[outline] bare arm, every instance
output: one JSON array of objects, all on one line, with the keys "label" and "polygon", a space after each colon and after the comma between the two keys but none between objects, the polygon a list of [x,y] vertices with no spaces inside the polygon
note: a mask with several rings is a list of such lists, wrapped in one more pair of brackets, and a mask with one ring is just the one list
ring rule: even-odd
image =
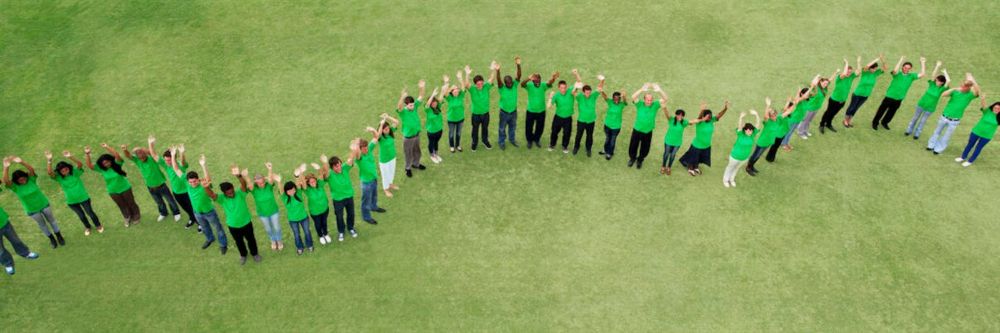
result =
[{"label": "bare arm", "polygon": [[93,165],[92,160],[91,153],[92,151],[90,146],[85,146],[84,149],[86,163],[87,167],[93,170],[94,168],[94,163]]},{"label": "bare arm", "polygon": [[649,87],[649,83],[645,83],[644,85],[631,95],[631,99],[633,103],[638,102],[639,95]]},{"label": "bare arm", "polygon": [[236,175],[237,178],[240,184],[241,190],[241,191],[245,192],[249,191],[248,187],[248,183],[246,179],[248,174],[248,170],[247,169],[243,169],[240,173]]},{"label": "bare arm", "polygon": [[208,180],[210,182],[211,177],[210,176],[207,170],[206,165],[206,159],[204,154],[202,154],[199,158],[199,163],[201,167],[203,178],[204,180]]},{"label": "bare arm", "polygon": [[3,172],[2,181],[5,186],[10,187],[11,183],[9,175],[9,170],[11,163],[11,158],[9,157],[4,157],[3,160]]},{"label": "bare arm", "polygon": [[469,89],[471,87],[470,76],[470,75],[472,71],[471,69],[467,64],[464,69],[465,74],[464,78],[463,85],[465,89]]},{"label": "bare arm", "polygon": [[211,183],[209,179],[204,177],[201,181],[202,185],[207,196],[213,200],[213,201],[217,200],[217,195],[211,187]]},{"label": "bare arm", "polygon": [[730,104],[728,100],[727,99],[724,103],[723,109],[721,110],[716,118],[721,120],[728,110]]},{"label": "bare arm", "polygon": [[946,69],[942,69],[942,74],[945,78],[945,85],[947,85],[951,82],[950,77]]},{"label": "bare arm", "polygon": [[665,92],[659,85],[660,84],[653,84],[653,90],[659,94],[661,98],[661,99],[660,103],[665,104],[669,98],[667,94]]},{"label": "bare arm", "polygon": [[150,157],[152,158],[154,162],[158,162],[160,161],[160,157],[157,153],[155,149],[154,145],[156,141],[155,137],[152,135],[150,135],[147,140],[148,144],[148,149]]},{"label": "bare arm", "polygon": [[425,97],[426,87],[426,82],[422,79],[418,81],[418,95],[417,100],[419,101],[423,101],[424,95]]},{"label": "bare arm", "polygon": [[273,172],[273,166],[271,162],[267,162],[266,161],[265,166],[267,170],[267,182],[272,185],[275,185],[275,175]]},{"label": "bare arm", "polygon": [[405,98],[407,95],[407,90],[404,88],[402,91],[400,96],[398,100],[396,110],[398,111],[402,111]]},{"label": "bare arm", "polygon": [[937,61],[934,68],[931,76],[930,79],[934,79],[937,77],[942,64],[942,62],[941,61]]},{"label": "bare arm", "polygon": [[974,92],[975,96],[980,96],[981,92],[980,87],[975,79],[972,75],[971,73],[966,73],[966,79],[971,82],[972,82],[972,85],[971,90]]},{"label": "bare arm", "polygon": [[63,156],[68,159],[75,163],[76,168],[82,169],[83,167],[83,163],[69,152],[70,151],[63,151]]},{"label": "bare arm", "polygon": [[550,86],[553,85],[556,80],[559,76],[559,72],[557,71],[553,73],[550,79],[547,84]]},{"label": "bare arm", "polygon": [[497,71],[495,70],[499,67],[495,60],[491,62],[490,72],[490,76],[485,82],[490,83],[488,82],[492,82],[496,79],[498,79]]},{"label": "bare arm", "polygon": [[[126,144],[122,144],[120,147],[126,158],[131,160],[132,159],[132,155],[127,145]],[[121,159],[116,157],[116,160],[121,160]]]},{"label": "bare arm", "polygon": [[515,80],[516,79],[517,81],[521,81],[522,75],[521,59],[518,55],[516,58],[515,56],[516,76]]},{"label": "bare arm", "polygon": [[751,109],[749,112],[755,119],[754,123],[755,127],[755,128],[760,129],[761,127],[761,122],[760,117],[757,111]]},{"label": "bare arm", "polygon": [[893,70],[891,74],[895,75],[896,74],[900,71],[905,59],[905,57],[900,57],[900,58]]},{"label": "bare arm", "polygon": [[46,151],[44,152],[46,159],[46,168],[47,174],[51,177],[55,177],[55,174],[53,169],[52,160],[53,157],[51,152],[50,151]]},{"label": "bare arm", "polygon": [[119,153],[106,143],[102,143],[101,146],[103,148],[107,151],[113,156],[116,161],[123,161]]},{"label": "bare arm", "polygon": [[924,57],[920,57],[921,70],[920,71],[918,74],[918,78],[922,78],[925,77],[926,71],[926,58]]},{"label": "bare arm", "polygon": [[744,124],[744,119],[746,115],[746,113],[745,112],[741,112],[740,114],[736,128],[738,130],[740,130],[742,127],[743,122]]},{"label": "bare arm", "polygon": [[[840,71],[841,75],[839,77],[842,79],[847,77],[848,75],[847,73],[849,69],[849,63],[847,59],[845,57],[844,62],[844,66],[842,71]],[[834,76],[831,76],[831,80],[833,77]]]}]

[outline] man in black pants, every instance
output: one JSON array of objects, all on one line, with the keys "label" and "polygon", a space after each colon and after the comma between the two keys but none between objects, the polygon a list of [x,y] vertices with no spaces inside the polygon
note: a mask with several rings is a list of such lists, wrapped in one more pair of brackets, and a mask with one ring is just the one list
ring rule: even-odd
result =
[{"label": "man in black pants", "polygon": [[566,81],[560,81],[558,85],[558,92],[551,92],[549,98],[549,102],[547,106],[556,105],[556,110],[553,118],[550,139],[549,151],[553,151],[561,131],[563,135],[561,142],[562,148],[564,153],[568,153],[568,147],[572,130],[572,119],[574,103],[574,97],[568,90]]},{"label": "man in black pants", "polygon": [[540,139],[543,131],[545,119],[546,103],[545,93],[552,85],[559,76],[559,72],[554,72],[552,76],[548,82],[543,84],[538,73],[532,74],[528,80],[521,83],[521,87],[525,89],[528,93],[528,101],[526,110],[525,135],[529,150],[533,144],[540,148]]},{"label": "man in black pants", "polygon": [[904,62],[905,57],[901,57],[895,68],[891,73],[893,78],[888,88],[884,98],[878,109],[872,122],[872,126],[873,130],[878,130],[878,125],[881,125],[884,129],[889,130],[888,124],[890,123],[901,104],[913,82],[918,79],[924,77],[926,66],[926,59],[921,56],[920,60],[922,68],[920,74],[911,73],[912,63],[908,62]]}]

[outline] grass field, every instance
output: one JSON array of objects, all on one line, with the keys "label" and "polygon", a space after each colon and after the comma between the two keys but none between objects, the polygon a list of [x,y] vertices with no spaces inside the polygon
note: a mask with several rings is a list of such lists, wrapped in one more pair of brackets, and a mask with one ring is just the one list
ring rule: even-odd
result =
[{"label": "grass field", "polygon": [[[346,153],[347,142],[393,109],[400,89],[425,77],[432,86],[467,63],[482,74],[494,58],[511,70],[514,55],[523,56],[525,73],[580,70],[586,79],[604,73],[610,88],[636,89],[645,81],[659,81],[671,95],[670,108],[694,109],[704,99],[716,110],[726,98],[735,108],[717,127],[712,166],[703,177],[657,175],[665,123],[660,119],[648,165],[640,171],[624,167],[631,117],[629,113],[614,161],[523,149],[470,152],[454,155],[407,180],[399,169],[397,197],[379,199],[388,210],[378,226],[358,225],[361,236],[301,256],[264,250],[264,263],[240,267],[235,252],[221,257],[216,249],[199,250],[203,237],[175,222],[155,222],[155,208],[133,164],[127,167],[146,222],[125,230],[100,178],[91,173],[84,180],[109,231],[86,237],[54,181],[41,179],[69,243],[53,251],[10,191],[0,197],[21,237],[43,257],[33,263],[16,257],[18,275],[0,277],[0,328],[11,331],[975,331],[1000,331],[1000,227],[996,222],[1000,150],[992,143],[972,168],[953,163],[979,114],[970,110],[944,155],[935,157],[901,133],[926,83],[915,83],[889,132],[864,129],[889,83],[885,75],[858,116],[858,128],[801,141],[755,178],[738,175],[738,189],[724,189],[720,183],[739,111],[762,108],[765,95],[780,99],[818,73],[830,74],[845,57],[871,59],[883,51],[892,64],[902,55],[940,60],[954,77],[973,71],[992,103],[1000,86],[998,2],[872,1],[754,1],[701,1],[632,3],[507,1],[503,2],[131,1],[0,1],[0,109],[3,113],[1,155],[19,155],[42,169],[44,149],[81,151],[82,144],[140,144],[153,132],[161,145],[185,142],[192,155],[205,153],[218,180],[232,162],[260,171],[267,160],[287,176],[298,163]],[[497,119],[495,112],[489,129],[495,140]],[[523,144],[523,111],[517,135]],[[256,222],[258,241],[266,237]]]}]

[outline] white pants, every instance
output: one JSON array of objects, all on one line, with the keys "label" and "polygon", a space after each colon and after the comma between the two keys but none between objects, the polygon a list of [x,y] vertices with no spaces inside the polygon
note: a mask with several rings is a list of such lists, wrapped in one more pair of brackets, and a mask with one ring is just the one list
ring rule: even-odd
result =
[{"label": "white pants", "polygon": [[731,157],[730,156],[729,162],[724,172],[723,181],[726,182],[733,182],[740,169],[746,162],[746,160],[737,160]]},{"label": "white pants", "polygon": [[382,186],[383,190],[387,190],[394,180],[395,171],[396,167],[396,160],[395,158],[385,163],[379,163],[381,174]]}]

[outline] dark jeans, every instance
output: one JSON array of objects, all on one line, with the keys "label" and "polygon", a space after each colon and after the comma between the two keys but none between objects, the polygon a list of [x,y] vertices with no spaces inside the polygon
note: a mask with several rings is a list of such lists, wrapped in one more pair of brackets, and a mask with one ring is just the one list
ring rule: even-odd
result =
[{"label": "dark jeans", "polygon": [[593,122],[589,123],[578,122],[577,123],[577,132],[575,138],[574,151],[578,151],[580,147],[581,139],[586,132],[586,136],[585,147],[586,151],[589,152],[592,150],[593,142],[593,133],[595,124]]},{"label": "dark jeans", "polygon": [[546,112],[526,112],[525,130],[526,140],[529,142],[533,142],[540,145],[540,139],[544,129]]},{"label": "dark jeans", "polygon": [[89,215],[90,218],[93,222],[95,227],[100,227],[101,224],[99,219],[93,210],[91,205],[91,201],[89,198],[88,200],[75,204],[68,204],[69,208],[75,213],[84,225],[86,229],[90,229],[91,225],[88,220],[87,216]]},{"label": "dark jeans", "polygon": [[328,235],[328,222],[329,210],[317,215],[310,215],[314,224],[317,233],[317,237],[323,237]]},{"label": "dark jeans", "polygon": [[780,143],[783,139],[784,141],[784,135],[783,137],[777,138],[775,140],[774,144],[771,145],[765,158],[767,162],[774,162],[776,158],[776,155],[778,150],[781,145]]},{"label": "dark jeans", "polygon": [[460,147],[461,136],[462,128],[464,124],[464,119],[463,121],[453,122],[449,121],[448,124],[449,132],[448,130],[449,142],[449,148],[456,148]]},{"label": "dark jeans", "polygon": [[751,156],[747,165],[748,170],[749,169],[754,169],[754,166],[756,163],[764,153],[764,152],[768,150],[768,147],[755,146],[755,148]]},{"label": "dark jeans", "polygon": [[11,245],[15,253],[22,257],[26,257],[30,254],[30,250],[18,236],[14,228],[13,224],[8,221],[7,225],[1,228],[0,229],[0,265],[7,267],[13,267],[14,263],[13,258],[3,245],[3,239],[5,238]]},{"label": "dark jeans", "polygon": [[604,153],[609,156],[614,155],[616,144],[617,138],[620,132],[620,128],[618,129],[612,129],[604,125],[604,131],[606,138],[604,145]]},{"label": "dark jeans", "polygon": [[852,95],[851,99],[845,114],[846,117],[853,117],[864,103],[865,103],[868,98],[869,97],[863,96]]},{"label": "dark jeans", "polygon": [[563,149],[568,149],[571,133],[572,135],[572,118],[568,117],[564,118],[554,114],[550,136],[550,147],[555,147],[560,132],[563,132],[561,143]]},{"label": "dark jeans", "polygon": [[442,137],[444,131],[440,131],[433,133],[427,133],[428,141],[428,150],[430,154],[437,154],[439,147],[439,142]]},{"label": "dark jeans", "polygon": [[891,121],[901,104],[901,100],[898,100],[886,97],[884,98],[877,111],[872,121],[872,127],[876,126],[880,124],[887,126]]},{"label": "dark jeans", "polygon": [[308,226],[308,219],[304,219],[300,221],[288,221],[293,234],[295,245],[298,250],[302,250],[306,247],[313,248],[313,241],[312,236],[310,230]]},{"label": "dark jeans", "polygon": [[[982,150],[991,140],[991,138],[980,137],[974,133],[970,133],[969,140],[966,146],[963,151],[961,158],[966,160],[967,162],[972,163],[976,161]],[[989,114],[984,115],[987,116],[994,116]],[[972,152],[971,156],[968,154]]]},{"label": "dark jeans", "polygon": [[499,133],[498,142],[502,147],[509,136],[509,142],[516,145],[516,135],[517,111],[515,110],[511,112],[504,112],[502,109],[499,113]]},{"label": "dark jeans", "polygon": [[160,186],[147,188],[153,198],[157,206],[160,216],[168,216],[168,213],[166,203],[169,203],[171,215],[180,215],[180,210],[175,200],[166,184],[161,184]]},{"label": "dark jeans", "polygon": [[488,129],[490,116],[487,112],[486,114],[473,114],[471,118],[472,124],[472,148],[476,149],[481,138],[484,145],[489,145],[488,134]]},{"label": "dark jeans", "polygon": [[643,133],[639,131],[633,130],[631,136],[629,147],[629,156],[631,160],[643,161],[648,155],[650,148],[652,136],[652,132],[648,133]]},{"label": "dark jeans", "polygon": [[663,159],[661,167],[671,167],[674,162],[676,154],[679,150],[680,146],[673,146],[664,144],[664,149]]},{"label": "dark jeans", "polygon": [[131,222],[139,221],[141,217],[139,208],[135,201],[132,189],[129,189],[121,193],[115,194],[110,194],[111,198],[116,204],[120,210],[123,217],[126,221]]},{"label": "dark jeans", "polygon": [[188,222],[196,222],[195,214],[193,210],[193,206],[187,193],[173,193],[173,195],[178,204],[188,215]]},{"label": "dark jeans", "polygon": [[343,234],[345,231],[345,214],[346,216],[346,230],[354,230],[355,213],[353,196],[352,197],[337,201],[338,200],[333,201],[333,205],[336,218],[337,229],[339,234]]},{"label": "dark jeans", "polygon": [[828,105],[828,107],[821,117],[820,127],[832,127],[832,121],[837,114],[845,106],[844,102],[840,102],[830,99]]},{"label": "dark jeans", "polygon": [[228,228],[235,242],[241,257],[247,257],[249,247],[249,254],[252,256],[258,256],[258,250],[255,237],[253,231],[253,227],[252,222],[244,226],[239,228],[228,227]]}]

